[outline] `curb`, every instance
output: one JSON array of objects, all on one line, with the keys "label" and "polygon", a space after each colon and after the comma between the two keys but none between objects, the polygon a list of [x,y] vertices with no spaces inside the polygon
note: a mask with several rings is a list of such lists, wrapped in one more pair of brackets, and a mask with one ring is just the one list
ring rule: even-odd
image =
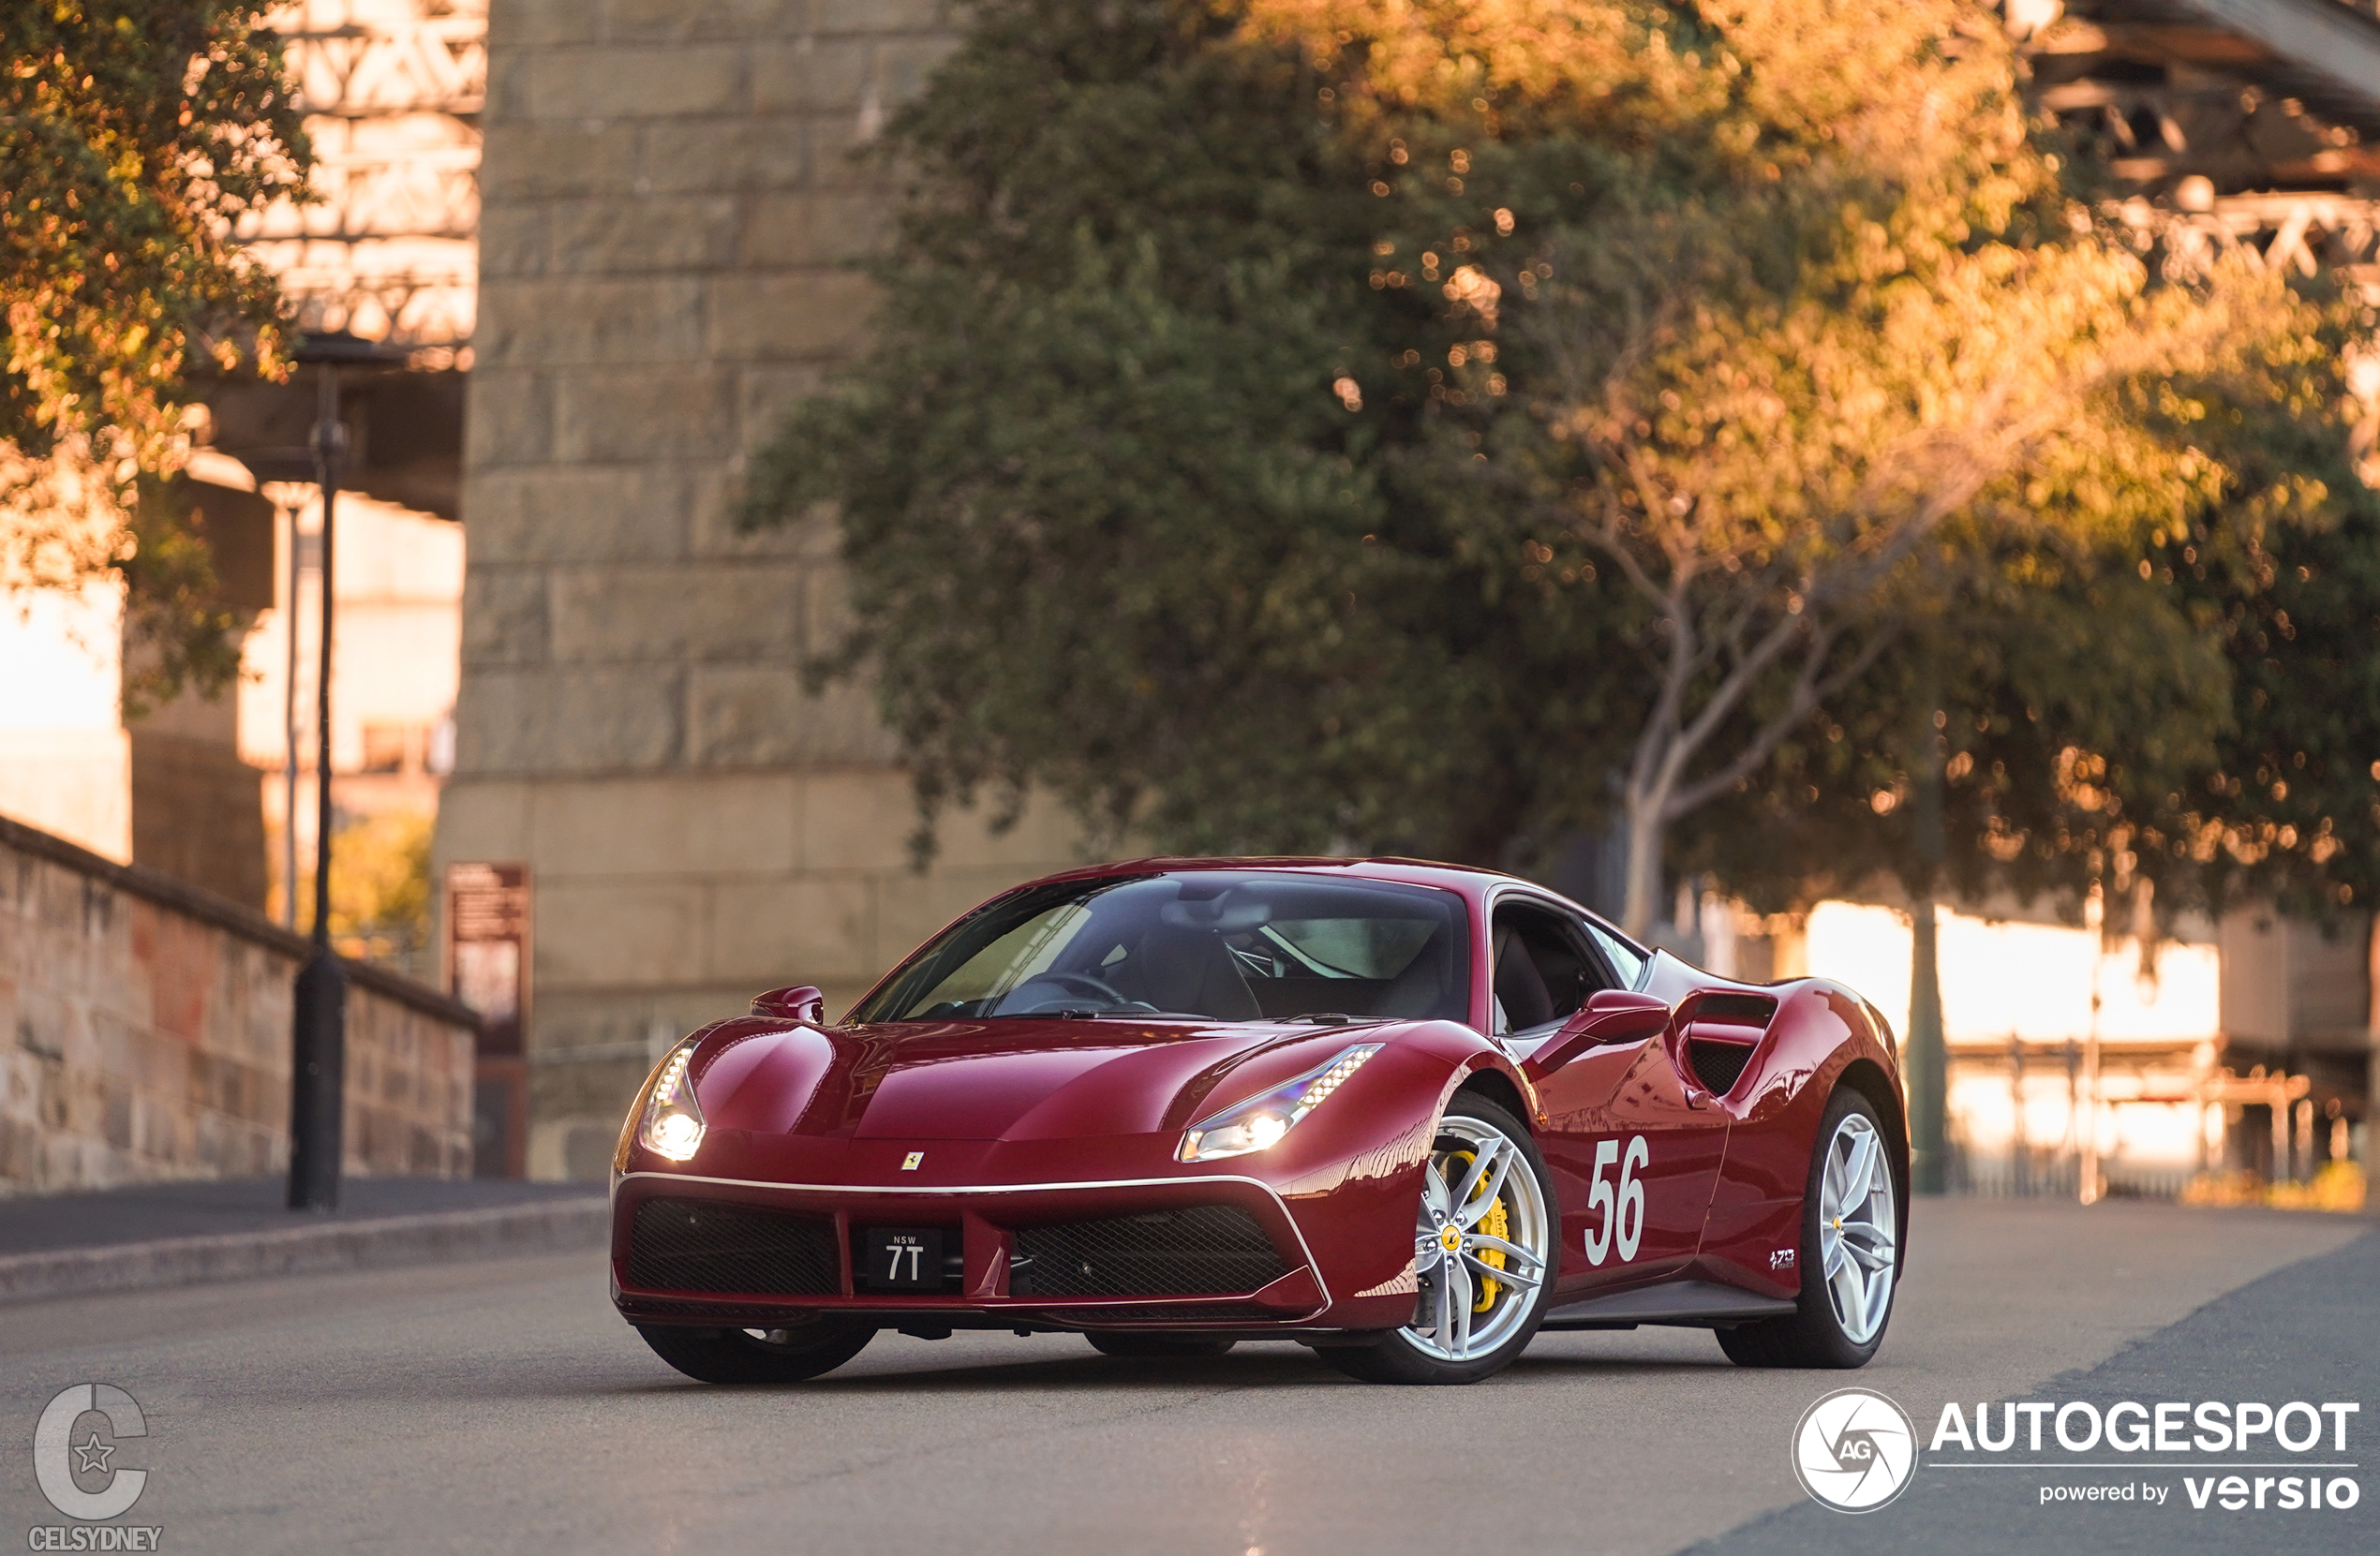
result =
[{"label": "curb", "polygon": [[610,1203],[605,1195],[467,1211],[423,1213],[271,1231],[176,1238],[0,1256],[0,1304],[284,1276],[481,1259],[515,1253],[574,1251],[602,1247],[610,1234]]}]

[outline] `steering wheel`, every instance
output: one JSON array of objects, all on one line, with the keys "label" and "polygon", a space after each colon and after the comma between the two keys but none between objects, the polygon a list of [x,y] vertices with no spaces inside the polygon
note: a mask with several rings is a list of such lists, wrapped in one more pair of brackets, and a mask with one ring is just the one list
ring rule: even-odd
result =
[{"label": "steering wheel", "polygon": [[1092,974],[1077,972],[1044,971],[1027,979],[1025,983],[1049,983],[1075,991],[1089,993],[1117,1006],[1128,1006],[1135,1003],[1107,982]]}]

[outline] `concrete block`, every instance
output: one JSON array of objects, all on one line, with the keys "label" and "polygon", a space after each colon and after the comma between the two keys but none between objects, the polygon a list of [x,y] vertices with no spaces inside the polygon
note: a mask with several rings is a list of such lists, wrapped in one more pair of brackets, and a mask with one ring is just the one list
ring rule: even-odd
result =
[{"label": "concrete block", "polygon": [[591,42],[602,37],[604,18],[600,7],[587,0],[502,0],[489,7],[487,39],[490,52]]},{"label": "concrete block", "polygon": [[[587,990],[664,984],[684,979],[704,963],[707,906],[705,887],[693,882],[588,882],[564,880],[541,885],[537,897],[538,924],[533,971],[538,986]],[[538,1023],[543,1033],[547,1013],[541,1010]]]},{"label": "concrete block", "polygon": [[527,61],[526,98],[529,116],[542,121],[588,117],[640,119],[733,112],[743,107],[745,92],[745,50],[729,44],[661,47],[585,46],[537,51]]},{"label": "concrete block", "polygon": [[598,464],[496,469],[472,474],[466,488],[470,562],[558,564],[599,561],[669,561],[686,554],[689,524],[690,475],[683,467]]},{"label": "concrete block", "polygon": [[742,447],[754,451],[773,441],[782,431],[787,413],[796,401],[826,391],[835,362],[823,358],[805,363],[757,362],[745,365],[738,374],[736,391]]},{"label": "concrete block", "polygon": [[782,193],[755,197],[742,236],[741,261],[754,267],[777,268],[832,264],[878,252],[888,240],[897,202],[888,191],[847,192],[835,194]]},{"label": "concrete block", "polygon": [[748,981],[755,992],[767,987],[828,979],[866,980],[882,970],[873,966],[873,892],[865,879],[796,878],[771,882],[722,882],[714,887],[713,928],[706,968],[712,979]]},{"label": "concrete block", "polygon": [[[803,115],[744,115],[709,119],[679,119],[646,123],[641,128],[631,185],[636,194],[662,196],[705,192],[752,193],[804,187],[812,178],[816,121]],[[846,139],[837,140],[838,156]]]},{"label": "concrete block", "polygon": [[811,25],[822,37],[855,33],[869,34],[948,32],[954,25],[949,0],[811,0]]},{"label": "concrete block", "polygon": [[878,895],[877,940],[874,961],[889,970],[957,918],[1002,891],[1061,867],[1053,865],[1049,868],[1018,869],[1011,867],[934,867],[923,873],[906,868],[876,876]]},{"label": "concrete block", "polygon": [[547,269],[549,221],[546,210],[538,204],[504,202],[483,205],[478,230],[480,283],[483,292],[489,282],[540,274]]},{"label": "concrete block", "polygon": [[486,665],[526,665],[543,662],[548,656],[546,574],[542,570],[485,564],[475,560],[468,569],[462,609],[462,662],[475,669]]},{"label": "concrete block", "polygon": [[791,774],[699,775],[549,783],[538,790],[534,802],[531,857],[542,882],[588,876],[666,876],[788,872],[796,866],[796,784]]},{"label": "concrete block", "polygon": [[[917,822],[914,794],[904,777],[887,763],[885,768],[801,774],[800,857],[804,869],[908,867],[907,841]],[[935,873],[984,870],[1021,881],[1087,861],[1080,827],[1054,800],[1034,794],[1013,827],[994,832],[989,806],[947,808],[938,817]]]},{"label": "concrete block", "polygon": [[679,754],[680,674],[668,667],[623,666],[523,671],[491,669],[466,678],[458,701],[458,770],[472,774],[528,774],[632,772],[674,763]]},{"label": "concrete block", "polygon": [[637,122],[599,116],[562,121],[491,122],[484,132],[479,179],[483,206],[595,195],[633,193],[642,131]]},{"label": "concrete block", "polygon": [[554,445],[563,463],[648,460],[681,461],[725,458],[740,451],[734,411],[734,381],[727,368],[674,366],[644,369],[606,368],[582,370],[561,378],[555,386]]},{"label": "concrete block", "polygon": [[573,568],[553,573],[553,653],[557,661],[788,659],[799,649],[803,588],[799,573],[790,568],[694,563],[662,568],[647,566]]},{"label": "concrete block", "polygon": [[842,770],[799,774],[798,845],[800,867],[810,871],[852,870],[888,872],[909,868],[907,841],[917,822],[915,801],[905,774],[888,763]]},{"label": "concrete block", "polygon": [[1052,796],[1036,791],[1028,794],[1024,808],[1014,824],[1004,830],[993,830],[989,806],[945,811],[939,825],[938,866],[955,870],[982,869],[1018,872],[1018,879],[1027,879],[1114,854],[1111,849],[1093,854],[1078,821]]},{"label": "concrete block", "polygon": [[715,268],[732,261],[739,243],[740,218],[736,199],[723,194],[673,198],[602,198],[556,201],[545,209],[550,236],[550,267],[556,274],[615,274]]},{"label": "concrete block", "polygon": [[[763,524],[757,528],[742,528],[742,502],[746,494],[741,479],[719,473],[708,481],[697,481],[692,516],[692,549],[698,556],[781,556],[791,561],[829,564],[842,555],[842,534],[834,511],[822,502],[778,524]],[[754,450],[777,431],[775,422],[767,430],[744,443]]]},{"label": "concrete block", "polygon": [[778,38],[802,32],[810,25],[811,0],[601,0],[605,36],[614,42]]},{"label": "concrete block", "polygon": [[711,282],[708,348],[719,360],[838,358],[848,354],[865,339],[867,319],[877,303],[877,288],[863,274],[836,267],[725,274]]},{"label": "concrete block", "polygon": [[690,761],[704,766],[764,766],[885,763],[896,755],[894,741],[878,719],[871,696],[863,687],[839,683],[814,698],[804,691],[796,667],[789,661],[781,666],[698,666],[689,674],[688,719]]},{"label": "concrete block", "polygon": [[[723,468],[696,474],[692,482],[690,550],[696,556],[707,557],[773,558],[813,561],[836,556],[838,539],[830,535],[823,546],[814,526],[804,525],[765,525],[752,530],[742,527],[740,514],[747,489],[741,477]],[[773,421],[762,431],[748,430],[738,442],[747,452],[757,449],[776,431]]]},{"label": "concrete block", "polygon": [[[554,436],[554,387],[546,377],[524,368],[487,367],[474,370],[466,431],[466,467],[474,471],[494,467],[542,464],[551,456]],[[487,314],[482,310],[481,328],[491,326]]]},{"label": "concrete block", "polygon": [[483,282],[480,292],[483,309],[474,348],[487,364],[497,367],[516,364],[556,369],[578,365],[685,363],[703,355],[705,283],[692,277],[656,274],[625,278],[556,277]]},{"label": "concrete block", "polygon": [[787,41],[755,45],[749,50],[752,107],[759,112],[846,112],[857,110],[864,94],[875,85],[875,54],[880,44],[868,35],[824,38],[807,35]]}]

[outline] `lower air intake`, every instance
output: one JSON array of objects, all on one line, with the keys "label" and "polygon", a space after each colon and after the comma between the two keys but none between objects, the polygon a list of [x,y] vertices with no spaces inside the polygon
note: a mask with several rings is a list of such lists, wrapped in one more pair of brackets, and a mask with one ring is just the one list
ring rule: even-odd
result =
[{"label": "lower air intake", "polygon": [[792,1296],[831,1296],[840,1291],[840,1272],[832,1223],[817,1218],[693,1200],[652,1199],[638,1206],[632,1225],[627,1283],[641,1289]]},{"label": "lower air intake", "polygon": [[1207,1205],[1135,1216],[1023,1228],[1016,1234],[1011,1291],[1016,1295],[1052,1297],[1216,1296],[1254,1292],[1290,1270],[1253,1216],[1236,1206]]}]

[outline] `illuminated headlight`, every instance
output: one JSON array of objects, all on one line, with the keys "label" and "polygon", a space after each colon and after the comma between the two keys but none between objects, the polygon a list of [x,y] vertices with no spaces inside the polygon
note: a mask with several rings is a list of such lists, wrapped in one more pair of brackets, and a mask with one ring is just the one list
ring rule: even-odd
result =
[{"label": "illuminated headlight", "polygon": [[638,1138],[648,1149],[673,1162],[685,1162],[699,1148],[707,1125],[687,1070],[696,1044],[691,1039],[675,1049],[661,1065],[647,1092]]},{"label": "illuminated headlight", "polygon": [[1372,1044],[1348,1048],[1322,1067],[1209,1118],[1185,1133],[1176,1154],[1184,1163],[1211,1161],[1259,1151],[1272,1147],[1292,1127],[1319,1105],[1383,1045]]}]

